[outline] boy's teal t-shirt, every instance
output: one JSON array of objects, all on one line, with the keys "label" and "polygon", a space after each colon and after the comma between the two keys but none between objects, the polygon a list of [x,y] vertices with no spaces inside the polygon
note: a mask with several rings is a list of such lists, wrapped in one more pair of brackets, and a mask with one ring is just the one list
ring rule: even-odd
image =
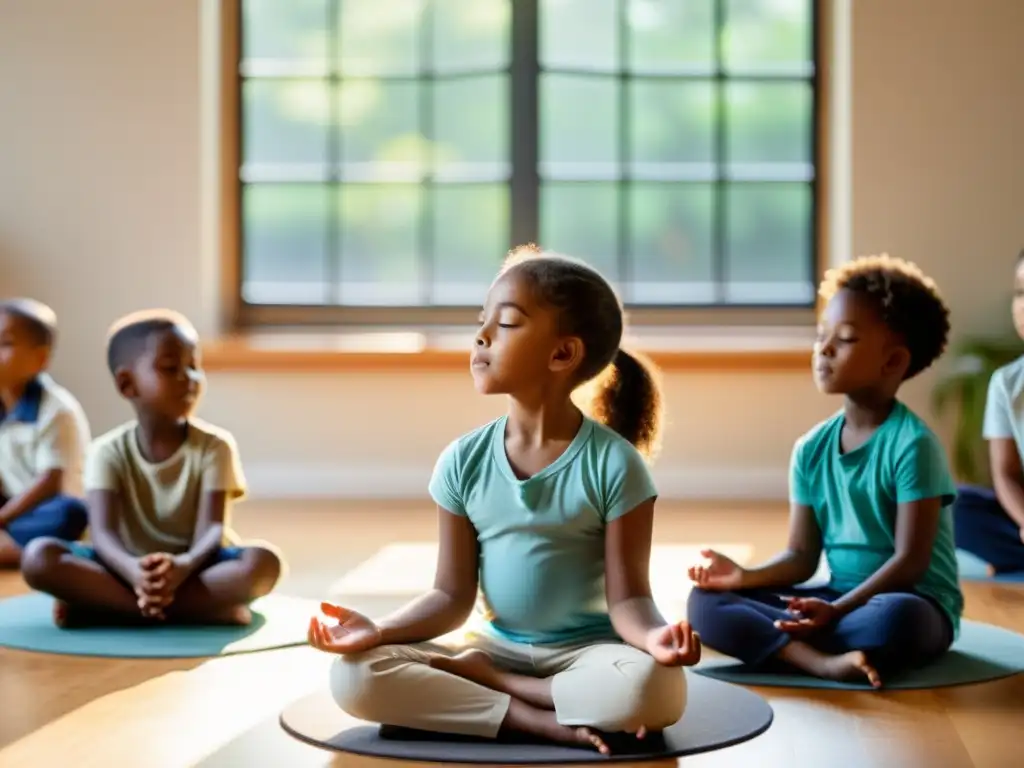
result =
[{"label": "boy's teal t-shirt", "polygon": [[552,464],[528,479],[518,480],[508,460],[504,444],[507,417],[502,417],[451,442],[438,459],[428,490],[437,504],[452,514],[467,516],[476,529],[480,548],[480,584],[484,616],[491,630],[509,640],[533,644],[553,644],[618,638],[610,621],[605,593],[605,526],[658,494],[646,462],[634,446],[608,427],[586,417],[570,446]]},{"label": "boy's teal t-shirt", "polygon": [[797,441],[791,458],[791,501],[813,508],[821,533],[824,553],[831,573],[831,588],[846,593],[864,582],[894,555],[898,504],[939,497],[943,500],[930,566],[914,590],[933,599],[945,610],[957,634],[964,603],[959,584],[950,506],[955,498],[955,486],[942,445],[926,423],[899,401],[888,417],[865,444],[844,455],[839,444],[845,416],[841,412],[818,425]]}]

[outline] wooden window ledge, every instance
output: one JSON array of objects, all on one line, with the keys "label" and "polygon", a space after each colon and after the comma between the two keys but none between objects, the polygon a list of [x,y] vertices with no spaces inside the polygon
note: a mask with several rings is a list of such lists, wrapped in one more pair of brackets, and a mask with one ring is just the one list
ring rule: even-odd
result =
[{"label": "wooden window ledge", "polygon": [[[466,371],[473,330],[392,330],[322,332],[310,331],[275,331],[238,333],[208,342],[203,346],[203,363],[206,370],[213,372],[360,372],[397,370]],[[624,346],[644,353],[664,371],[809,371],[813,330],[805,328],[739,328],[717,329],[689,328],[632,331]]]}]

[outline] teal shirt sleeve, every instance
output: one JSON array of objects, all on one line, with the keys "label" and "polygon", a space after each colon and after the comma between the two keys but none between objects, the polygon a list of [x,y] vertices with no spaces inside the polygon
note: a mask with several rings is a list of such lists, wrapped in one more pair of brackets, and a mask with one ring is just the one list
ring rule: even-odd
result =
[{"label": "teal shirt sleeve", "polygon": [[606,467],[607,474],[604,484],[604,520],[608,523],[626,514],[647,500],[657,497],[658,491],[649,467],[641,454],[630,444],[623,441],[615,444],[610,454]]},{"label": "teal shirt sleeve", "polygon": [[989,382],[983,421],[983,438],[987,440],[998,439],[1010,439],[1014,437],[1012,413],[1010,400],[1002,373],[998,369],[991,377]]},{"label": "teal shirt sleeve", "polygon": [[954,501],[956,491],[944,449],[935,436],[930,434],[923,434],[915,437],[897,455],[895,471],[896,497],[897,503],[906,503],[940,497],[944,507]]},{"label": "teal shirt sleeve", "polygon": [[814,501],[808,478],[805,443],[802,439],[797,441],[791,453],[789,475],[789,493],[791,503],[803,506],[814,507]]},{"label": "teal shirt sleeve", "polygon": [[429,485],[429,493],[438,506],[456,515],[467,516],[462,488],[458,446],[458,441],[449,444],[440,455],[435,465]]}]

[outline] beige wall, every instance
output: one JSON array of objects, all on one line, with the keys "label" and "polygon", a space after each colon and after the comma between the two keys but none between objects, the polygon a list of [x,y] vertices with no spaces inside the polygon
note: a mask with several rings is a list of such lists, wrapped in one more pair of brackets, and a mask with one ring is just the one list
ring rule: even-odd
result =
[{"label": "beige wall", "polygon": [[[210,213],[202,159],[201,106],[208,93],[201,77],[200,0],[148,3],[125,0],[0,0],[0,290],[36,296],[57,308],[64,326],[55,373],[80,396],[98,433],[128,416],[102,368],[103,331],[116,316],[142,306],[170,305],[193,316],[207,333],[216,329],[214,254],[208,250]],[[840,235],[836,253],[884,250],[914,259],[937,278],[954,309],[957,334],[1003,331],[1006,326],[1004,304],[1013,254],[1024,245],[1024,141],[1024,61],[1019,52],[1019,31],[1024,28],[1024,2],[1013,0],[852,0],[852,120],[846,132],[852,149],[853,187],[837,190],[837,200],[851,200],[850,245]],[[254,489],[266,493],[380,495],[421,493],[436,453],[450,438],[499,412],[502,403],[475,397],[464,374],[357,375],[212,375],[202,414],[236,432]],[[804,374],[672,374],[666,380],[671,426],[658,470],[666,496],[784,496],[787,457],[793,439],[838,404],[819,397]],[[910,405],[926,411],[929,375],[907,389]],[[430,407],[413,405],[412,392]]]}]

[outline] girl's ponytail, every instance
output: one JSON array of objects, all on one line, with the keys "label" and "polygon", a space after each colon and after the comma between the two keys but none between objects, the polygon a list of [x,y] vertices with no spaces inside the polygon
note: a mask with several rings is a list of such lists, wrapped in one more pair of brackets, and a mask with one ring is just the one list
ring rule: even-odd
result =
[{"label": "girl's ponytail", "polygon": [[596,384],[590,410],[593,417],[615,431],[631,443],[649,460],[653,460],[660,449],[660,442],[662,422],[662,395],[656,367],[643,357],[619,348],[608,369]]}]

